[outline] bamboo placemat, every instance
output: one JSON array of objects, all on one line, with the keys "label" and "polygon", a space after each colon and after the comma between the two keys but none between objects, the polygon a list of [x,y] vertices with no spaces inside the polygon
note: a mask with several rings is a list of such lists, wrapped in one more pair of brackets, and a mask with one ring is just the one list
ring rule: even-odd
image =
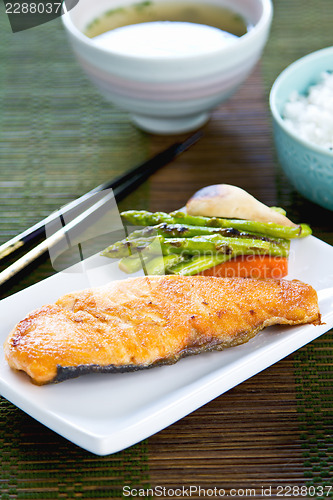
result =
[{"label": "bamboo placemat", "polygon": [[[275,488],[279,485],[332,485],[332,334],[328,334],[149,439],[120,453],[106,457],[97,457],[80,449],[38,423],[2,398],[0,404],[0,462],[0,499],[94,498],[119,498],[124,485],[140,488],[160,485],[168,488],[195,485],[205,488],[220,487],[228,491],[232,488],[255,489],[255,498],[263,498],[261,488]],[[130,124],[126,115],[103,101],[87,81],[71,55],[60,24],[56,21],[24,33],[11,34],[6,16],[1,16],[1,47],[0,180],[0,240],[4,241],[38,220],[56,208],[174,141],[174,137],[164,138],[141,133]],[[158,173],[123,204],[124,208],[136,207],[157,210],[171,210],[182,205],[195,190],[207,184],[226,182],[242,185],[265,203],[284,206],[295,220],[310,222],[318,236],[333,244],[332,214],[307,202],[293,190],[278,168],[273,146],[267,104],[267,93],[275,77],[288,63],[310,51],[331,44],[331,0],[316,0],[307,5],[301,0],[280,0],[275,2],[275,15],[272,34],[261,64],[234,98],[219,108],[205,128],[205,137],[197,146]],[[47,260],[11,290],[16,291],[53,273]]]}]

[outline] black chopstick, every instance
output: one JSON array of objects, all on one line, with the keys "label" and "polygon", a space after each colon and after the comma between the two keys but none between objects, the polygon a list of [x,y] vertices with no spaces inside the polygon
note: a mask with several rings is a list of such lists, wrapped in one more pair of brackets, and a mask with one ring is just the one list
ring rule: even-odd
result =
[{"label": "black chopstick", "polygon": [[79,213],[76,217],[49,236],[1,272],[0,273],[0,288],[17,274],[37,260],[46,252],[55,245],[62,241],[64,237],[68,242],[68,246],[70,247],[70,241],[68,238],[68,234],[83,223],[89,223],[89,217],[97,212],[107,205],[108,201],[112,200],[114,195],[113,190],[106,193],[104,197],[96,201],[91,205],[85,208],[83,212]]},{"label": "black chopstick", "polygon": [[[98,186],[79,198],[68,204],[60,211],[62,215],[68,214],[69,215],[91,196],[91,195],[106,189],[113,189],[116,200],[119,201],[135,189],[157,170],[171,161],[194,144],[202,137],[203,133],[198,131],[183,141],[174,144],[143,163],[131,169],[124,174],[116,178],[106,182]],[[12,254],[20,249],[24,249],[25,245],[38,241],[45,233],[45,225],[55,220],[60,216],[60,212],[57,211],[0,246],[0,260]]]}]

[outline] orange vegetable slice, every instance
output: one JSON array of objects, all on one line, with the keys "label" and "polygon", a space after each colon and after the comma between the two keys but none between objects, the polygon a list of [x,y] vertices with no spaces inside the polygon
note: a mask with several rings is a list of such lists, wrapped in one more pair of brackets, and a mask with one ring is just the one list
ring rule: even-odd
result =
[{"label": "orange vegetable slice", "polygon": [[288,258],[263,255],[249,255],[247,256],[240,256],[223,263],[217,265],[200,273],[200,274],[205,276],[226,277],[263,278],[271,278],[278,279],[282,278],[288,274]]}]

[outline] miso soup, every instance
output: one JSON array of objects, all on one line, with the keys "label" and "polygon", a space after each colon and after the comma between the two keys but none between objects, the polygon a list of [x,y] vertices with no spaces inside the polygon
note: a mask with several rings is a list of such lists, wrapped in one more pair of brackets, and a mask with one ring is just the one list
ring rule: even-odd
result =
[{"label": "miso soup", "polygon": [[100,17],[94,20],[86,27],[85,34],[91,38],[102,34],[114,29],[130,25],[150,22],[163,21],[169,21],[193,23],[206,25],[214,27],[231,34],[239,37],[243,35],[251,28],[240,15],[226,8],[220,6],[207,4],[200,4],[195,2],[167,1],[155,3],[154,1],[145,1],[140,3],[135,3],[131,5],[110,10]]}]

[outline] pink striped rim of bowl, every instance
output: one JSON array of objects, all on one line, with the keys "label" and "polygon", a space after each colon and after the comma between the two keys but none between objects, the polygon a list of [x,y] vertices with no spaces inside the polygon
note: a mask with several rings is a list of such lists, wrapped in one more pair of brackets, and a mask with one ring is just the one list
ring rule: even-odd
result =
[{"label": "pink striped rim of bowl", "polygon": [[225,91],[237,87],[253,66],[253,61],[255,57],[247,60],[245,64],[228,72],[228,77],[222,72],[207,78],[191,80],[183,80],[176,83],[172,82],[168,83],[153,83],[136,81],[122,78],[110,74],[110,73],[88,63],[77,53],[79,61],[87,74],[93,82],[106,91],[111,91],[117,95],[150,100],[166,100],[170,101],[179,100],[188,100],[214,96]]}]

